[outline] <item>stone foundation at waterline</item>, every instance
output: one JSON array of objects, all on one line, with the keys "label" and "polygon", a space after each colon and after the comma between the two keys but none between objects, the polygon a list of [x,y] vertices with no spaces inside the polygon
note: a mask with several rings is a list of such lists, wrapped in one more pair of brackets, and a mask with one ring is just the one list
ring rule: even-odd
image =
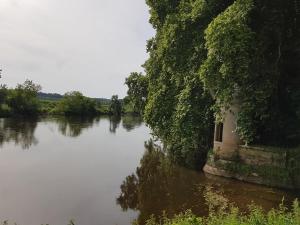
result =
[{"label": "stone foundation at waterline", "polygon": [[[240,145],[231,151],[225,151],[231,154],[226,154],[218,148],[214,148],[214,150],[209,153],[207,163],[204,169],[205,172],[214,175],[237,179],[243,181],[282,188],[293,189],[300,189],[300,155],[299,153],[300,149],[286,149],[267,147],[252,147]],[[215,142],[215,147],[217,146]]]}]

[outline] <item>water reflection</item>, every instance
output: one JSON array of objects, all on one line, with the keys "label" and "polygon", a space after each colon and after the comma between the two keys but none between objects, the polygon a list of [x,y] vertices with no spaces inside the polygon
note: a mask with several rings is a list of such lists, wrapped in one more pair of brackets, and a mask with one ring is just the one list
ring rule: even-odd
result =
[{"label": "water reflection", "polygon": [[116,131],[119,127],[121,120],[121,116],[113,116],[109,117],[110,122],[109,131],[112,133],[116,133]]},{"label": "water reflection", "polygon": [[90,128],[97,123],[99,123],[100,119],[101,118],[89,117],[58,117],[53,119],[58,124],[58,128],[62,135],[63,134],[64,136],[73,137],[77,137],[81,135],[84,129],[86,129]]},{"label": "water reflection", "polygon": [[122,117],[118,116],[113,116],[109,117],[110,123],[110,127],[109,129],[111,133],[116,133],[116,132],[120,125],[120,124],[122,120],[122,126],[125,130],[129,132],[138,127],[141,126],[142,122],[143,122],[142,117],[131,115],[126,115]]},{"label": "water reflection", "polygon": [[[37,119],[22,118],[0,119],[0,141],[3,145],[0,152],[0,177],[1,181],[0,192],[0,217],[21,224],[66,224],[70,219],[74,219],[75,224],[97,225],[102,224],[120,224],[129,225],[132,218],[136,216],[135,212],[131,211],[124,213],[119,206],[114,203],[120,185],[125,175],[133,172],[138,164],[143,152],[143,141],[149,138],[149,129],[143,125],[137,129],[128,132],[122,125],[122,119],[103,116],[98,118],[64,117],[41,117]],[[22,151],[21,146],[33,151]],[[117,136],[109,131],[117,132]]]},{"label": "water reflection", "polygon": [[143,119],[142,121],[142,117],[138,116],[130,115],[125,115],[122,120],[122,124],[123,128],[127,130],[128,132],[142,125]]},{"label": "water reflection", "polygon": [[4,143],[12,142],[20,146],[24,149],[28,149],[33,145],[37,145],[38,141],[34,134],[37,126],[37,118],[25,118],[27,119],[21,118],[9,118],[5,119],[0,119],[0,144],[2,147]]},{"label": "water reflection", "polygon": [[122,127],[127,131],[131,131],[141,125],[142,121],[141,117],[131,116],[117,117],[111,116],[113,117],[51,117],[39,119],[37,118],[6,118],[0,119],[0,148],[5,143],[14,143],[24,149],[29,149],[32,145],[36,145],[38,143],[38,139],[35,135],[35,131],[37,127],[39,121],[54,123],[57,127],[58,131],[64,136],[76,138],[82,135],[83,131],[92,127],[100,123],[101,119],[109,120],[109,128],[110,133],[116,133],[122,120]]},{"label": "water reflection", "polygon": [[192,171],[188,171],[184,168],[178,167],[171,163],[160,149],[154,146],[152,142],[145,143],[146,151],[140,162],[140,167],[137,168],[136,173],[131,175],[126,178],[121,186],[121,193],[117,200],[117,202],[125,211],[129,209],[138,210],[140,213],[137,220],[139,224],[144,224],[145,222],[152,214],[157,215],[161,215],[164,210],[169,214],[176,214],[188,209],[193,209],[193,211],[199,211],[204,212],[205,208],[198,203],[202,201],[201,193],[198,185],[201,180],[198,173]]},{"label": "water reflection", "polygon": [[151,141],[145,144],[145,152],[140,162],[140,166],[136,169],[136,173],[126,177],[121,186],[121,195],[117,198],[117,202],[125,212],[129,209],[140,211],[137,220],[138,224],[145,224],[145,222],[152,214],[158,217],[165,213],[170,216],[191,209],[196,215],[207,215],[208,211],[204,195],[209,186],[216,190],[222,191],[224,197],[241,208],[243,210],[247,210],[247,206],[253,202],[268,210],[280,204],[284,196],[288,203],[296,197],[293,193],[289,193],[261,186],[254,185],[212,176],[208,177],[202,173],[193,171],[174,165],[162,151]]}]

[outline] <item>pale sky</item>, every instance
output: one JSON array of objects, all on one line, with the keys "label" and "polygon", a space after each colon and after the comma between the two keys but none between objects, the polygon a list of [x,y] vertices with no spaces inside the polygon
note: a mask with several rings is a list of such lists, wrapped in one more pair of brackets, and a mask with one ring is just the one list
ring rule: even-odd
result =
[{"label": "pale sky", "polygon": [[43,92],[62,93],[73,90],[77,90],[90,97],[109,97],[113,94],[118,94],[121,98],[126,94],[125,77],[132,71],[143,71],[142,65],[148,56],[146,52],[146,40],[154,35],[154,31],[148,22],[149,18],[148,8],[143,0],[0,0],[0,67],[3,71],[0,83],[4,83],[13,88],[18,83],[23,83],[27,78],[42,85]]}]

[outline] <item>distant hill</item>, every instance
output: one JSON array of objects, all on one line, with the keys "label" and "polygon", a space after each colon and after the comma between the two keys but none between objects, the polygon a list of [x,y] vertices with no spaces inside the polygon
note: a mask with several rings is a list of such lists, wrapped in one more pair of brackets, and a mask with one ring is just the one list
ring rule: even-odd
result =
[{"label": "distant hill", "polygon": [[[56,93],[47,93],[39,92],[38,94],[38,98],[42,100],[54,101],[58,101],[63,98],[63,95]],[[110,103],[110,99],[102,98],[91,98],[102,104],[108,104]]]},{"label": "distant hill", "polygon": [[62,95],[55,93],[47,93],[39,92],[38,94],[38,98],[42,100],[48,100],[57,101],[61,99],[62,97],[63,99],[63,95]]},{"label": "distant hill", "polygon": [[102,98],[91,98],[97,101],[98,103],[99,101],[101,105],[102,104],[106,105],[110,104],[111,99],[110,101],[110,99]]}]

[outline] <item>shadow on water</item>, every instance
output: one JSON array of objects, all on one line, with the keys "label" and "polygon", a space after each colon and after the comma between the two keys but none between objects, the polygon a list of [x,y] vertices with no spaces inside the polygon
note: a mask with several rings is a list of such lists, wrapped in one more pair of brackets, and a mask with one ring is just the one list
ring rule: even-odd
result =
[{"label": "shadow on water", "polygon": [[197,215],[204,216],[208,214],[208,207],[205,200],[205,196],[208,189],[221,192],[224,197],[244,211],[246,211],[252,202],[263,207],[266,210],[276,207],[281,203],[283,198],[290,204],[296,197],[296,194],[261,186],[244,183],[229,179],[205,175],[204,173],[193,171],[177,166],[171,162],[162,150],[150,140],[145,146],[145,152],[140,162],[140,166],[136,170],[135,174],[127,176],[120,187],[121,193],[115,202],[125,211],[131,209],[139,212],[137,220],[138,224],[142,224],[153,215],[158,218],[165,212],[167,216],[173,216],[189,209]]},{"label": "shadow on water", "polygon": [[25,118],[19,117],[17,118],[10,118],[0,119],[0,144],[2,147],[4,143],[7,143],[12,142],[20,146],[24,149],[28,149],[33,145],[37,145],[38,141],[34,134],[37,126],[38,119],[36,118]]}]

